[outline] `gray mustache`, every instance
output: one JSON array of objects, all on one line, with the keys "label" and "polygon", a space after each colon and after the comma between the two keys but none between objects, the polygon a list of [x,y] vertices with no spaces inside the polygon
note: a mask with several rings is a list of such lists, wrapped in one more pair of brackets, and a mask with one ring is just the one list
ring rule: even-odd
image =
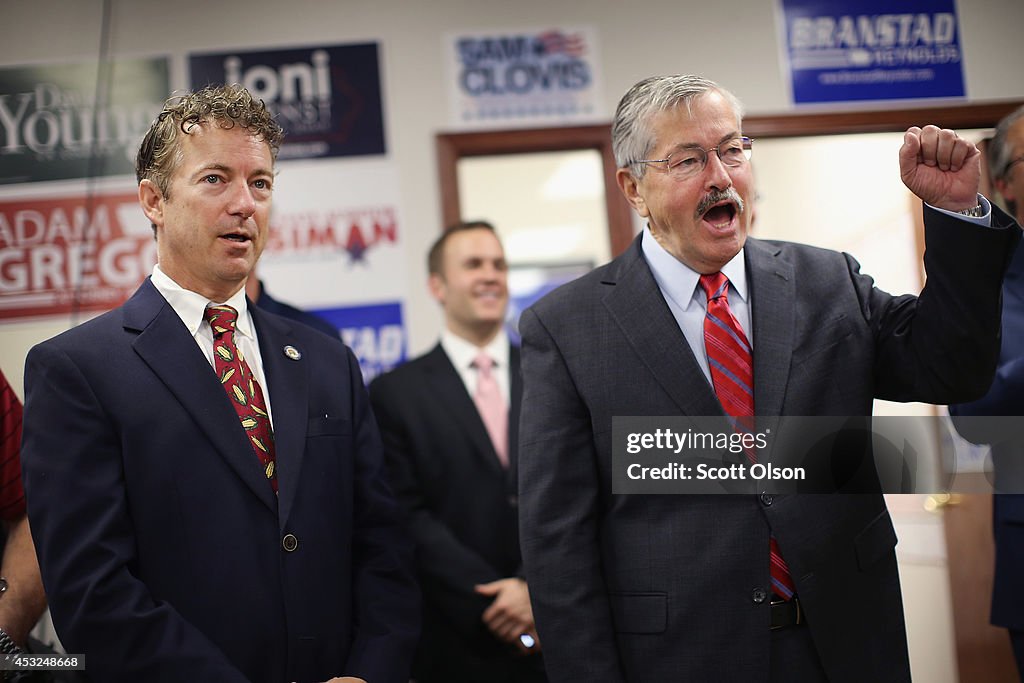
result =
[{"label": "gray mustache", "polygon": [[724,190],[716,190],[704,197],[699,204],[696,211],[696,218],[698,219],[713,206],[724,201],[731,201],[735,204],[739,213],[743,213],[745,207],[742,199],[738,193],[732,186]]}]

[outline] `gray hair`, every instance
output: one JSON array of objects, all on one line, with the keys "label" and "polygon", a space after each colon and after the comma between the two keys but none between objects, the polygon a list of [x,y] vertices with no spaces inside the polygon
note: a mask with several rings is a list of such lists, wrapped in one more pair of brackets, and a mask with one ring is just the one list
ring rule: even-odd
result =
[{"label": "gray hair", "polygon": [[644,175],[647,165],[635,163],[646,157],[656,142],[650,127],[650,119],[656,114],[684,104],[689,112],[692,101],[711,92],[718,92],[728,101],[736,113],[738,126],[742,122],[743,111],[741,103],[734,95],[714,82],[696,75],[672,75],[647,78],[634,85],[619,102],[612,126],[612,144],[616,163],[619,168],[631,167],[632,175],[638,179]]},{"label": "gray hair", "polygon": [[989,142],[988,153],[988,163],[990,176],[993,180],[1002,179],[1006,173],[1013,151],[1007,143],[1007,137],[1010,129],[1013,125],[1024,117],[1024,106],[1021,106],[1001,120],[996,126],[994,135]]},{"label": "gray hair", "polygon": [[[1024,119],[1024,105],[1000,120],[996,127],[994,135],[989,142],[987,158],[990,176],[993,181],[1004,179],[1010,163],[1013,151],[1007,140],[1010,128],[1019,121]],[[1017,202],[1009,200],[1003,197],[1011,214],[1016,215],[1017,211]]]}]

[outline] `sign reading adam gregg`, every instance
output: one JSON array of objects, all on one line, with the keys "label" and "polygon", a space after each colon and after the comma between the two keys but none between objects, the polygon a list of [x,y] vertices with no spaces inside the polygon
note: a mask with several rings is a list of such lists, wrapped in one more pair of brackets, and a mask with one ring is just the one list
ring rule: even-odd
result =
[{"label": "sign reading adam gregg", "polygon": [[377,43],[245,52],[225,52],[191,55],[189,59],[192,89],[219,83],[240,83],[257,97],[261,98],[276,115],[287,135],[278,159],[313,158],[385,154],[385,144]]},{"label": "sign reading adam gregg", "polygon": [[0,319],[60,315],[75,311],[104,311],[123,303],[149,273],[156,261],[155,244],[149,223],[139,208],[136,191],[126,191],[112,194],[0,201]]}]

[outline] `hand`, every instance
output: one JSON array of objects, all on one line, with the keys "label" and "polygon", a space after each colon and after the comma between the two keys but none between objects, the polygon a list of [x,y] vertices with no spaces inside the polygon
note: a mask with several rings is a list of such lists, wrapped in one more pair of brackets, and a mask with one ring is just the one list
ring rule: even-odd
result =
[{"label": "hand", "polygon": [[915,195],[932,206],[952,211],[958,211],[976,206],[980,177],[980,152],[973,144],[957,136],[954,131],[929,125],[922,128],[912,127],[906,131],[899,156],[902,181]]},{"label": "hand", "polygon": [[[482,619],[490,631],[502,641],[513,644],[524,654],[539,651],[539,641],[536,630],[526,582],[517,578],[507,578],[485,584],[475,586],[475,590],[478,594],[494,597],[493,603],[483,612]],[[520,640],[521,634],[530,634],[536,644],[528,649]]]}]

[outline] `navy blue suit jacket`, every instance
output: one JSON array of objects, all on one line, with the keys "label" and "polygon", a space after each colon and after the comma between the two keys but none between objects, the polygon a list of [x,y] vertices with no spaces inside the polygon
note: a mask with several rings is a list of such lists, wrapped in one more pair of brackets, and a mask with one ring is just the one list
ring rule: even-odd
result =
[{"label": "navy blue suit jacket", "polygon": [[510,347],[509,469],[503,469],[471,395],[440,343],[429,352],[380,377],[370,385],[371,401],[383,435],[385,457],[395,494],[409,515],[409,528],[416,544],[418,569],[424,597],[424,629],[414,672],[419,681],[543,681],[538,657],[521,657],[513,647],[498,640],[486,627],[481,616],[493,599],[474,593],[474,585],[522,575],[517,516],[516,480],[519,416],[522,391],[518,347]]},{"label": "navy blue suit jacket", "polygon": [[[974,402],[949,406],[953,416],[1024,416],[1024,249],[1018,249],[1005,276],[1002,292],[1002,340],[997,371],[991,389],[984,397]],[[996,543],[996,560],[991,619],[994,624],[1015,629],[1024,629],[1024,495],[1001,494],[993,497],[994,531]],[[1002,482],[1010,482],[1003,488],[1020,491],[1020,483],[1024,480],[1024,444],[1019,441],[1007,441],[993,445],[992,451],[997,487]],[[970,434],[971,421],[954,421],[965,437],[977,442],[986,442],[985,434]]]},{"label": "navy blue suit jacket", "polygon": [[271,313],[300,322],[335,338],[339,338],[339,331],[335,326],[319,316],[300,309],[274,298],[269,294],[261,280],[260,285],[260,293],[255,303],[260,308]]},{"label": "navy blue suit jacket", "polygon": [[[35,347],[27,359],[23,464],[33,533],[56,630],[69,652],[86,653],[90,675],[102,681],[261,681],[323,681],[338,675],[357,675],[374,683],[406,681],[418,629],[418,593],[412,573],[410,546],[398,524],[397,510],[382,474],[381,444],[354,357],[340,342],[252,307],[273,413],[280,496],[274,496],[216,374],[173,309],[148,280],[125,305]],[[294,361],[282,351],[292,345],[302,356]],[[298,546],[282,541],[293,534]]]}]

